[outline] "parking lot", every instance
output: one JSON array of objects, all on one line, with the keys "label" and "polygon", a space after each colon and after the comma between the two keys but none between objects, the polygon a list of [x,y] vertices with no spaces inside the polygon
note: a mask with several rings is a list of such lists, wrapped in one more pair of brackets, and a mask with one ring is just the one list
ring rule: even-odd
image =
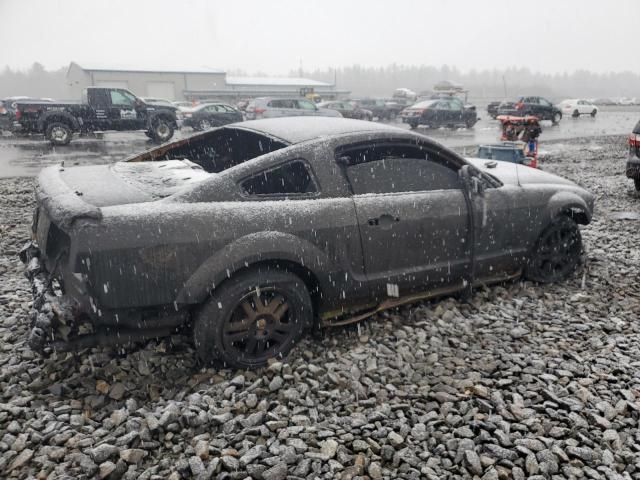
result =
[{"label": "parking lot", "polygon": [[[0,177],[33,176],[44,166],[58,164],[64,161],[68,165],[84,165],[114,162],[155,145],[141,133],[106,133],[102,139],[86,137],[76,138],[68,146],[53,147],[40,136],[24,138],[9,136],[0,136]],[[543,132],[540,138],[540,147],[544,152],[545,142],[606,135],[628,134],[640,118],[640,107],[601,107],[599,114],[595,117],[565,118],[557,125],[553,125],[549,122],[543,122]],[[418,131],[435,139],[446,146],[460,148],[470,155],[474,151],[473,147],[485,143],[494,143],[499,140],[500,132],[499,123],[491,119],[480,103],[478,110],[480,121],[471,129],[428,129],[419,127]],[[186,128],[176,133],[176,138],[191,134],[191,129]],[[401,128],[409,128],[407,124],[396,121],[392,123]]]}]

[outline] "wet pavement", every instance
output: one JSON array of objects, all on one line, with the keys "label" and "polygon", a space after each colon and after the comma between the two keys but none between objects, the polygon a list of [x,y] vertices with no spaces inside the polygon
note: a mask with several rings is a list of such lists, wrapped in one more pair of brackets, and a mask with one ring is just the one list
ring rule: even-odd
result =
[{"label": "wet pavement", "polygon": [[[103,139],[89,137],[75,138],[69,145],[62,147],[53,147],[40,136],[21,138],[10,136],[0,136],[0,177],[34,176],[45,166],[59,164],[64,161],[66,165],[81,165],[110,163],[124,159],[130,155],[155,146],[142,132],[117,132],[105,134]],[[542,122],[543,131],[539,141],[542,150],[545,142],[576,138],[629,133],[640,118],[640,107],[635,107],[602,107],[596,117],[563,118],[559,125],[553,126],[548,121]],[[417,128],[418,131],[449,147],[470,147],[463,150],[471,156],[475,145],[498,142],[500,134],[499,122],[489,118],[483,108],[479,108],[480,121],[471,129],[437,129]],[[174,135],[174,139],[193,133],[188,127]],[[396,122],[392,124],[403,128],[409,128],[406,124]]]}]

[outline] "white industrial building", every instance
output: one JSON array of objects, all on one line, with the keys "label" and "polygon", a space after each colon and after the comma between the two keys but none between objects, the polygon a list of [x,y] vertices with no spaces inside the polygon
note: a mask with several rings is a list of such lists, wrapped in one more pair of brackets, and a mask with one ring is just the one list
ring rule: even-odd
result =
[{"label": "white industrial building", "polygon": [[72,62],[67,72],[67,80],[70,98],[80,98],[83,89],[90,86],[118,87],[127,89],[139,96],[162,98],[169,100],[218,99],[234,100],[262,96],[291,96],[312,91],[328,99],[348,95],[349,91],[337,90],[335,85],[310,79],[290,77],[227,77],[225,71],[212,68],[160,68],[116,67]]}]

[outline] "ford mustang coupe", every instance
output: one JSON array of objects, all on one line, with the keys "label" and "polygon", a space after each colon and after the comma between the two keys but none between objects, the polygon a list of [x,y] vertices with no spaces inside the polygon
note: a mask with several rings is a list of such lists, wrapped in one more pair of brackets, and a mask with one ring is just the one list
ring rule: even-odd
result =
[{"label": "ford mustang coupe", "polygon": [[346,324],[383,309],[424,298],[460,292],[468,295],[474,286],[522,276],[537,282],[556,282],[569,276],[581,261],[582,243],[578,224],[590,223],[594,196],[570,181],[538,170],[496,161],[465,159],[421,134],[385,125],[350,119],[311,117],[258,120],[224,126],[158,147],[112,165],[46,168],[38,178],[32,237],[21,253],[34,293],[30,345],[38,351],[65,350],[157,338],[181,330],[192,331],[197,354],[204,363],[221,362],[240,368],[256,367],[288,353],[310,327]]}]

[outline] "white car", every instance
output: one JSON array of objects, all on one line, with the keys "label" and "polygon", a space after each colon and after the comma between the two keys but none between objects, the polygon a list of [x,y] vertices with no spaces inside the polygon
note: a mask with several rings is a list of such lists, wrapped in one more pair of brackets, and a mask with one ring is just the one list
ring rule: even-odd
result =
[{"label": "white car", "polygon": [[578,117],[581,115],[590,115],[593,117],[595,117],[598,111],[598,107],[594,105],[589,101],[584,99],[567,99],[559,103],[558,106],[562,112],[563,116],[567,116]]}]

